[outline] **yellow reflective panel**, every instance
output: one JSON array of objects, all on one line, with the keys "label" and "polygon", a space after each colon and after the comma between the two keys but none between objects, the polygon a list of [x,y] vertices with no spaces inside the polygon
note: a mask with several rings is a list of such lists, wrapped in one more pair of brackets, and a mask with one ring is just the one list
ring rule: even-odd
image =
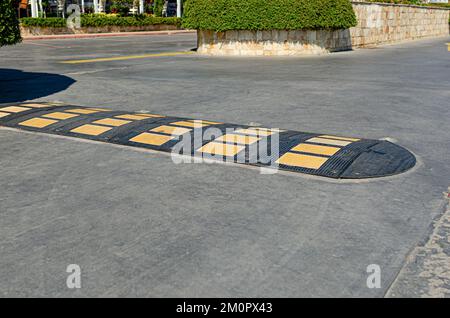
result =
[{"label": "yellow reflective panel", "polygon": [[149,133],[142,133],[131,139],[129,140],[132,142],[140,143],[145,144],[157,146],[160,146],[166,143],[171,140],[175,139],[174,137],[155,134]]},{"label": "yellow reflective panel", "polygon": [[239,144],[250,145],[262,139],[254,136],[243,135],[227,134],[215,139],[215,141],[219,141],[237,144]]},{"label": "yellow reflective panel", "polygon": [[98,126],[94,125],[86,124],[71,130],[71,132],[88,135],[97,136],[112,129],[113,128],[108,127]]},{"label": "yellow reflective panel", "polygon": [[161,118],[165,117],[165,116],[153,114],[143,113],[137,113],[134,115],[143,116],[141,117],[156,118]]},{"label": "yellow reflective panel", "polygon": [[75,108],[77,109],[70,109],[65,111],[75,113],[82,114],[91,114],[100,112],[99,110],[89,109],[79,108]]},{"label": "yellow reflective panel", "polygon": [[319,169],[329,158],[299,154],[291,153],[288,152],[278,159],[276,162],[284,165],[297,167],[313,169]]},{"label": "yellow reflective panel", "polygon": [[315,137],[307,140],[307,142],[315,143],[319,143],[329,145],[342,146],[346,146],[352,143],[351,141],[336,140],[323,138]]},{"label": "yellow reflective panel", "polygon": [[244,134],[250,135],[259,136],[265,137],[263,136],[270,136],[274,134],[275,132],[273,131],[255,128],[251,128],[247,129],[239,129],[234,132]]},{"label": "yellow reflective panel", "polygon": [[343,137],[328,135],[322,135],[318,137],[324,138],[328,138],[340,140],[349,141],[355,142],[361,140],[357,138]]},{"label": "yellow reflective panel", "polygon": [[121,119],[136,120],[143,120],[149,118],[147,117],[131,114],[125,114],[123,115],[118,115],[113,117]]},{"label": "yellow reflective panel", "polygon": [[32,109],[31,108],[16,106],[7,106],[9,107],[0,108],[0,111],[4,112],[17,113],[25,111]]},{"label": "yellow reflective panel", "polygon": [[331,156],[338,152],[341,148],[326,146],[307,144],[300,144],[290,150],[293,151],[303,152],[317,154]]},{"label": "yellow reflective panel", "polygon": [[27,103],[25,104],[21,104],[20,106],[36,108],[43,108],[51,106],[52,105],[46,104],[48,103],[43,104],[33,103]]},{"label": "yellow reflective panel", "polygon": [[19,124],[19,125],[24,126],[38,128],[43,128],[50,125],[59,122],[56,120],[47,119],[39,118],[33,118],[20,123]]},{"label": "yellow reflective panel", "polygon": [[211,142],[198,149],[198,152],[224,156],[234,156],[240,152],[241,151],[245,149],[245,146],[227,144],[214,142]]},{"label": "yellow reflective panel", "polygon": [[190,122],[197,122],[205,124],[213,125],[217,125],[222,124],[224,123],[211,121],[203,120],[187,120]]},{"label": "yellow reflective panel", "polygon": [[104,118],[106,119],[102,119],[92,122],[95,124],[99,124],[104,125],[118,127],[127,124],[131,123],[131,121],[117,119],[109,118]]},{"label": "yellow reflective panel", "polygon": [[103,112],[112,111],[110,109],[100,108],[90,108],[88,109],[95,110]]},{"label": "yellow reflective panel", "polygon": [[201,128],[210,125],[199,122],[182,121],[178,121],[178,122],[169,123],[172,125],[182,126],[186,127],[197,128]]},{"label": "yellow reflective panel", "polygon": [[182,135],[192,130],[192,129],[180,127],[176,127],[163,125],[158,127],[157,127],[150,130],[150,131],[162,133],[172,135]]},{"label": "yellow reflective panel", "polygon": [[67,113],[61,112],[54,112],[41,116],[43,117],[55,119],[58,119],[63,120],[72,118],[77,117],[80,115]]}]

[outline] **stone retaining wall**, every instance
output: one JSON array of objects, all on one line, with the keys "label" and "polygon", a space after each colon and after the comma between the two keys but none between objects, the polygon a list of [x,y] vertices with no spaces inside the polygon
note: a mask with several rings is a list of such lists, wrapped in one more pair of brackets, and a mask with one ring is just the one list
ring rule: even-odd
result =
[{"label": "stone retaining wall", "polygon": [[405,41],[428,37],[449,35],[449,20],[450,10],[443,8],[434,8],[409,5],[400,5],[379,3],[368,3],[360,1],[352,3],[359,22],[357,26],[348,30],[300,30],[288,31],[282,30],[262,31],[234,30],[222,32],[204,31],[198,31],[198,50],[199,54],[234,56],[285,56],[318,54],[346,50],[353,48]]},{"label": "stone retaining wall", "polygon": [[78,29],[72,29],[64,27],[20,27],[22,37],[38,36],[45,35],[79,34],[100,33],[112,33],[127,32],[150,31],[158,31],[179,30],[180,28],[175,25],[159,24],[143,26],[113,26],[91,27],[82,27]]},{"label": "stone retaining wall", "polygon": [[376,4],[357,1],[352,4],[357,17],[358,23],[357,27],[350,29],[353,47],[361,47],[381,44],[392,43],[428,37],[449,35],[449,16],[450,10],[443,8],[434,8],[408,5]]}]

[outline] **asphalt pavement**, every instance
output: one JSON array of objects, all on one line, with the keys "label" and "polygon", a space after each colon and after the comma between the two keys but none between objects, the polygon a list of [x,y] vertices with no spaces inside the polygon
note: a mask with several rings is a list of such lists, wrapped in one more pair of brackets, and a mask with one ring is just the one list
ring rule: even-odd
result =
[{"label": "asphalt pavement", "polygon": [[[394,177],[357,181],[340,181],[298,174],[264,174],[236,165],[204,164],[174,164],[169,156],[122,147],[0,128],[0,296],[98,297],[102,296],[187,297],[384,297],[414,250],[426,243],[434,231],[433,221],[441,219],[448,203],[443,194],[450,184],[450,55],[446,45],[450,38],[430,39],[315,57],[295,58],[224,58],[200,56],[191,51],[195,46],[195,35],[152,36],[26,41],[18,46],[0,48],[0,103],[46,101],[133,111],[146,111],[166,115],[321,133],[376,139],[388,138],[415,154],[419,162],[414,169]],[[81,270],[82,289],[69,289],[66,285],[68,264],[78,264]],[[367,288],[367,266],[377,264],[381,271],[381,288]],[[417,286],[401,282],[394,295]]]}]

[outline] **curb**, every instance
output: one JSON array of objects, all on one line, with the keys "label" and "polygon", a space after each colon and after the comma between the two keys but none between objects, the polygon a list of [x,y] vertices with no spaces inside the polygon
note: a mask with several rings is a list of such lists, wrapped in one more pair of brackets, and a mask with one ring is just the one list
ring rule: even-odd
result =
[{"label": "curb", "polygon": [[139,36],[149,36],[162,35],[166,35],[189,34],[194,33],[197,31],[189,30],[178,30],[174,31],[159,31],[137,32],[128,32],[106,33],[80,34],[74,34],[52,35],[45,35],[39,36],[23,37],[23,41],[42,40],[67,39],[93,38],[102,37]]}]

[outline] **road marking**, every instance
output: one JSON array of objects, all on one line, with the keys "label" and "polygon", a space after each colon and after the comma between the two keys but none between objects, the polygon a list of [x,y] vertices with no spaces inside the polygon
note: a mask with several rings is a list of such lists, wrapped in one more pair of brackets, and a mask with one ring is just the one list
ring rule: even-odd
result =
[{"label": "road marking", "polygon": [[9,113],[0,112],[0,118],[5,117],[11,114]]},{"label": "road marking", "polygon": [[234,156],[241,151],[245,149],[245,146],[227,144],[214,142],[210,142],[197,150],[198,152],[211,154],[213,155],[230,156]]},{"label": "road marking", "polygon": [[250,145],[262,139],[254,136],[229,134],[226,134],[216,139],[215,140],[215,141],[233,143],[233,144],[237,144]]},{"label": "road marking", "polygon": [[63,120],[72,118],[80,116],[76,114],[72,114],[61,112],[55,112],[53,113],[48,114],[41,116],[47,118]]},{"label": "road marking", "polygon": [[62,61],[59,63],[68,64],[73,64],[92,63],[101,62],[114,61],[118,61],[136,59],[140,59],[156,57],[166,57],[184,55],[189,55],[194,53],[189,51],[187,52],[169,52],[165,53],[145,54],[139,55],[121,56],[115,57],[101,58],[74,60]]},{"label": "road marking", "polygon": [[33,118],[20,123],[19,124],[19,125],[24,126],[38,128],[43,128],[50,125],[59,122],[56,120],[47,119],[39,118]]},{"label": "road marking", "polygon": [[98,124],[102,125],[118,127],[121,126],[131,123],[131,121],[125,120],[116,119],[110,118],[105,118],[93,122],[93,124]]},{"label": "road marking", "polygon": [[25,111],[32,109],[31,108],[16,106],[10,106],[8,107],[0,108],[0,111],[8,112],[13,113],[17,113]]},{"label": "road marking", "polygon": [[149,133],[142,133],[131,139],[129,140],[132,142],[140,143],[145,144],[157,146],[160,146],[166,143],[171,140],[175,139],[174,137]]},{"label": "road marking", "polygon": [[162,133],[170,135],[182,135],[186,133],[191,131],[193,129],[179,127],[175,127],[163,125],[150,130],[154,132]]},{"label": "road marking", "polygon": [[71,130],[71,132],[77,133],[80,134],[95,136],[97,136],[112,129],[113,128],[108,127],[86,124]]},{"label": "road marking", "polygon": [[307,144],[300,144],[291,149],[291,151],[305,152],[308,153],[323,155],[327,156],[331,156],[338,152],[341,148],[326,146]]},{"label": "road marking", "polygon": [[291,153],[288,152],[279,158],[276,162],[284,165],[304,168],[315,169],[319,169],[329,158],[307,155]]}]

